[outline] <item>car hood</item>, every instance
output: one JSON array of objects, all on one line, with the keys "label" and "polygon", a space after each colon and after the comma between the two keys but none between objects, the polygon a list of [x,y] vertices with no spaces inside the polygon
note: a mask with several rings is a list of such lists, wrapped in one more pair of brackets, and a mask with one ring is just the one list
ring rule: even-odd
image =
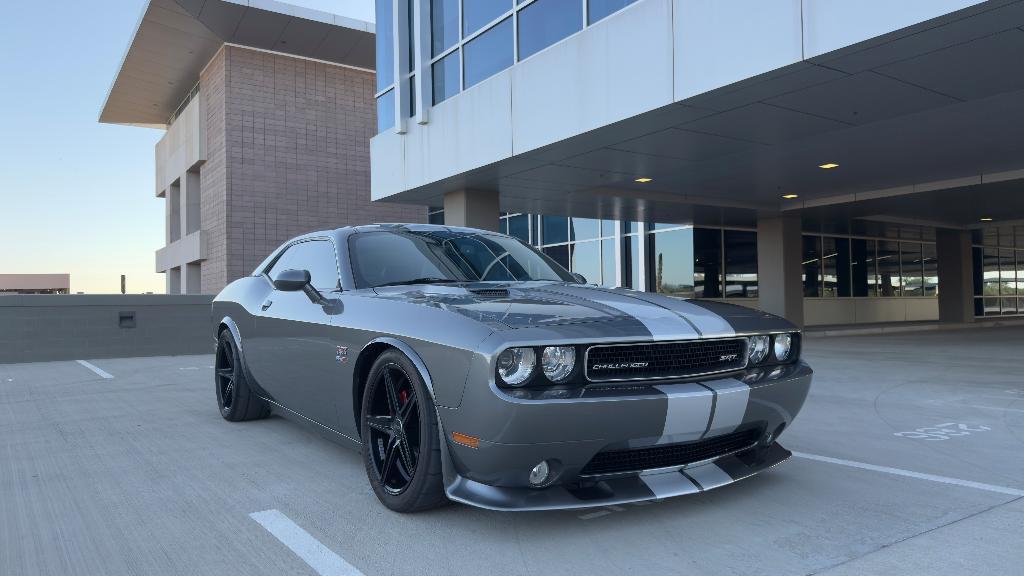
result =
[{"label": "car hood", "polygon": [[657,294],[558,282],[522,282],[518,283],[470,283],[454,285],[426,285],[386,287],[375,289],[379,297],[441,308],[490,325],[497,329],[515,329],[575,325],[590,325],[603,331],[615,323],[618,332],[652,336],[658,339],[683,339],[733,335],[739,333],[772,329],[793,329],[792,325],[782,319],[750,308],[711,301],[678,299]]}]

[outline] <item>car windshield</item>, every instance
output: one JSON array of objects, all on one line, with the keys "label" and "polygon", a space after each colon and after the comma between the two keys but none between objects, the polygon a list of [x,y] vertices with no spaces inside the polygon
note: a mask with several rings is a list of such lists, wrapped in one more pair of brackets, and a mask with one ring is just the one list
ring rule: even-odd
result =
[{"label": "car windshield", "polygon": [[349,241],[353,277],[357,287],[362,288],[406,284],[489,281],[513,282],[518,281],[543,280],[574,282],[574,278],[554,261],[517,239],[495,234],[440,231],[420,231],[396,230],[353,234]]}]

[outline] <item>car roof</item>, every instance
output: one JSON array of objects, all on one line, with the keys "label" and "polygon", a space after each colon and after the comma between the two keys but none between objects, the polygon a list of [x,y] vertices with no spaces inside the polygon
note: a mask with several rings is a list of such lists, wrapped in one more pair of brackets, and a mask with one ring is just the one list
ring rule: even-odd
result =
[{"label": "car roof", "polygon": [[416,223],[376,223],[364,225],[349,226],[328,230],[314,231],[294,237],[284,242],[276,248],[258,265],[251,275],[259,275],[284,247],[305,240],[331,238],[339,245],[344,244],[349,236],[360,233],[383,231],[439,232],[445,232],[459,234],[483,234],[505,236],[497,232],[474,228]]}]

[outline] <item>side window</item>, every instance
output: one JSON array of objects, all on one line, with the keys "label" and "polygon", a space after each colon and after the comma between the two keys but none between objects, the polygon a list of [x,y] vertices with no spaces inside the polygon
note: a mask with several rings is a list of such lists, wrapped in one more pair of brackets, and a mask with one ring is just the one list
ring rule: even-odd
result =
[{"label": "side window", "polygon": [[335,291],[339,285],[337,270],[337,262],[333,243],[326,240],[313,240],[299,243],[291,246],[279,257],[268,273],[272,280],[280,271],[290,269],[304,269],[310,272],[311,284],[320,291]]}]

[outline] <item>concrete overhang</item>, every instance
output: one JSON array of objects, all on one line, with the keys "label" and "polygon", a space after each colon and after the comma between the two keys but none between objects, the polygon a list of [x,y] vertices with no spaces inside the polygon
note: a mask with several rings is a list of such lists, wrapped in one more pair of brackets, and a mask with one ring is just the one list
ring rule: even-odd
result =
[{"label": "concrete overhang", "polygon": [[[993,0],[807,59],[452,176],[412,187],[382,199],[440,206],[445,192],[467,189],[500,191],[501,210],[573,216],[671,221],[699,216],[702,208],[715,207],[712,216],[728,211],[777,212],[795,209],[803,213],[876,217],[891,211],[905,218],[955,227],[976,226],[983,215],[1010,222],[1024,218],[1024,78],[1019,69],[1024,57],[1024,1]],[[435,107],[432,118],[491,90],[490,79]],[[506,74],[519,79],[532,70],[528,60]],[[441,155],[433,140],[430,154]],[[832,161],[838,169],[818,168]]]},{"label": "concrete overhang", "polygon": [[196,83],[203,68],[225,43],[295,55],[375,71],[375,30],[373,24],[338,15],[299,7],[272,0],[149,0],[144,10],[100,114],[99,122],[162,128]]}]

